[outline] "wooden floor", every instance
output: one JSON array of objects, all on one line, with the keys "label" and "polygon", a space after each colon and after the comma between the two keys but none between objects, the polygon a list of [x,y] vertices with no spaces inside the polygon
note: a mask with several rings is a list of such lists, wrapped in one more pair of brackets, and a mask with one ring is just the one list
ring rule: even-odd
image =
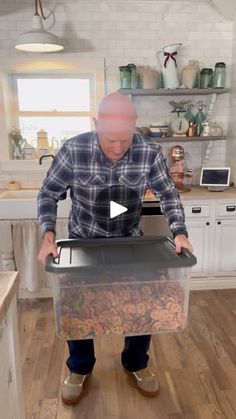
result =
[{"label": "wooden floor", "polygon": [[48,299],[40,300],[23,300],[19,301],[21,350],[25,399],[27,419],[178,419],[216,419],[221,418],[236,419],[236,290],[219,290],[215,291],[191,291],[188,328],[182,333],[157,335],[153,338],[150,351],[151,365],[157,372],[160,384],[160,395],[152,400],[143,396],[129,383],[129,377],[123,373],[120,363],[120,354],[124,339],[107,337],[95,340],[97,361],[90,381],[84,396],[76,407],[64,406],[60,398],[60,384],[67,372],[65,361],[67,357],[67,347],[65,342],[55,337],[52,301]]}]

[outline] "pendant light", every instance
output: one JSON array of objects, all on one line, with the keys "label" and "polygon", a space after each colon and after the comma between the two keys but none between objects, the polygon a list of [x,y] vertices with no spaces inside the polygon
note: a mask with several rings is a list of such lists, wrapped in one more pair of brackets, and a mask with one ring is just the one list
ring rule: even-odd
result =
[{"label": "pendant light", "polygon": [[[44,16],[41,0],[35,0],[35,12],[33,17],[32,26],[31,30],[26,32],[22,33],[17,40],[15,47],[17,50],[31,52],[55,52],[63,50],[64,48],[59,38],[55,35],[49,32],[45,31],[43,26],[42,19],[46,19],[45,14]],[[40,8],[40,15],[38,9],[38,8]]]}]

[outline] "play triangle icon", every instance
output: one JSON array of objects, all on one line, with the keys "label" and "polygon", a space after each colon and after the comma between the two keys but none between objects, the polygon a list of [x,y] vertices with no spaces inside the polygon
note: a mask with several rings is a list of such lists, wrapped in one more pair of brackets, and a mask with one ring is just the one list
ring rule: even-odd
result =
[{"label": "play triangle icon", "polygon": [[125,212],[129,209],[128,208],[115,202],[116,201],[110,201],[110,217],[111,219],[116,217]]}]

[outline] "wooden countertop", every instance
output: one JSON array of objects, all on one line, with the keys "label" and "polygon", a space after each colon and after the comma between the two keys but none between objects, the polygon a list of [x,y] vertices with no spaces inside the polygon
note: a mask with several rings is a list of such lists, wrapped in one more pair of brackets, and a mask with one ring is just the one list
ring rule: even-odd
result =
[{"label": "wooden countertop", "polygon": [[232,199],[236,200],[236,188],[230,188],[223,190],[225,191],[217,192],[212,192],[207,189],[208,188],[202,187],[192,187],[190,191],[182,193],[180,193],[181,200],[185,201],[186,200],[193,200],[198,199],[202,200],[225,199]]},{"label": "wooden countertop", "polygon": [[[192,187],[190,191],[186,192],[180,192],[180,196],[182,201],[189,200],[207,200],[228,199],[232,199],[236,200],[236,188],[230,188],[223,190],[225,191],[217,192],[213,192],[209,191],[206,187],[194,186],[196,187]],[[157,200],[154,196],[150,196],[147,198],[146,196],[144,201],[145,203],[158,201]]]},{"label": "wooden countertop", "polygon": [[7,312],[12,300],[14,297],[18,290],[19,284],[19,279],[18,272],[0,272],[0,325],[6,314]]},{"label": "wooden countertop", "polygon": [[[209,191],[206,187],[205,187],[196,186],[192,187],[190,191],[186,192],[180,192],[180,196],[183,201],[188,200],[203,199],[201,200],[222,199],[236,199],[236,188],[231,187],[221,192],[213,192]],[[148,203],[149,202],[157,201],[157,199],[153,196],[148,196],[150,197],[145,197],[144,202]],[[5,191],[5,189],[0,189],[0,193]]]}]

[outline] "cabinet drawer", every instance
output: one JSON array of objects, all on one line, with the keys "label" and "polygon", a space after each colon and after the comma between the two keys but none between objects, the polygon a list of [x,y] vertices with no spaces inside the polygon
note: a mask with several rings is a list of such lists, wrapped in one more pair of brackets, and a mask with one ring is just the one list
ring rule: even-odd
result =
[{"label": "cabinet drawer", "polygon": [[210,205],[184,205],[184,209],[186,217],[190,218],[204,217],[208,217],[210,214]]},{"label": "cabinet drawer", "polygon": [[232,217],[236,217],[236,203],[235,201],[231,203],[217,203],[216,210],[216,214],[217,216]]}]

